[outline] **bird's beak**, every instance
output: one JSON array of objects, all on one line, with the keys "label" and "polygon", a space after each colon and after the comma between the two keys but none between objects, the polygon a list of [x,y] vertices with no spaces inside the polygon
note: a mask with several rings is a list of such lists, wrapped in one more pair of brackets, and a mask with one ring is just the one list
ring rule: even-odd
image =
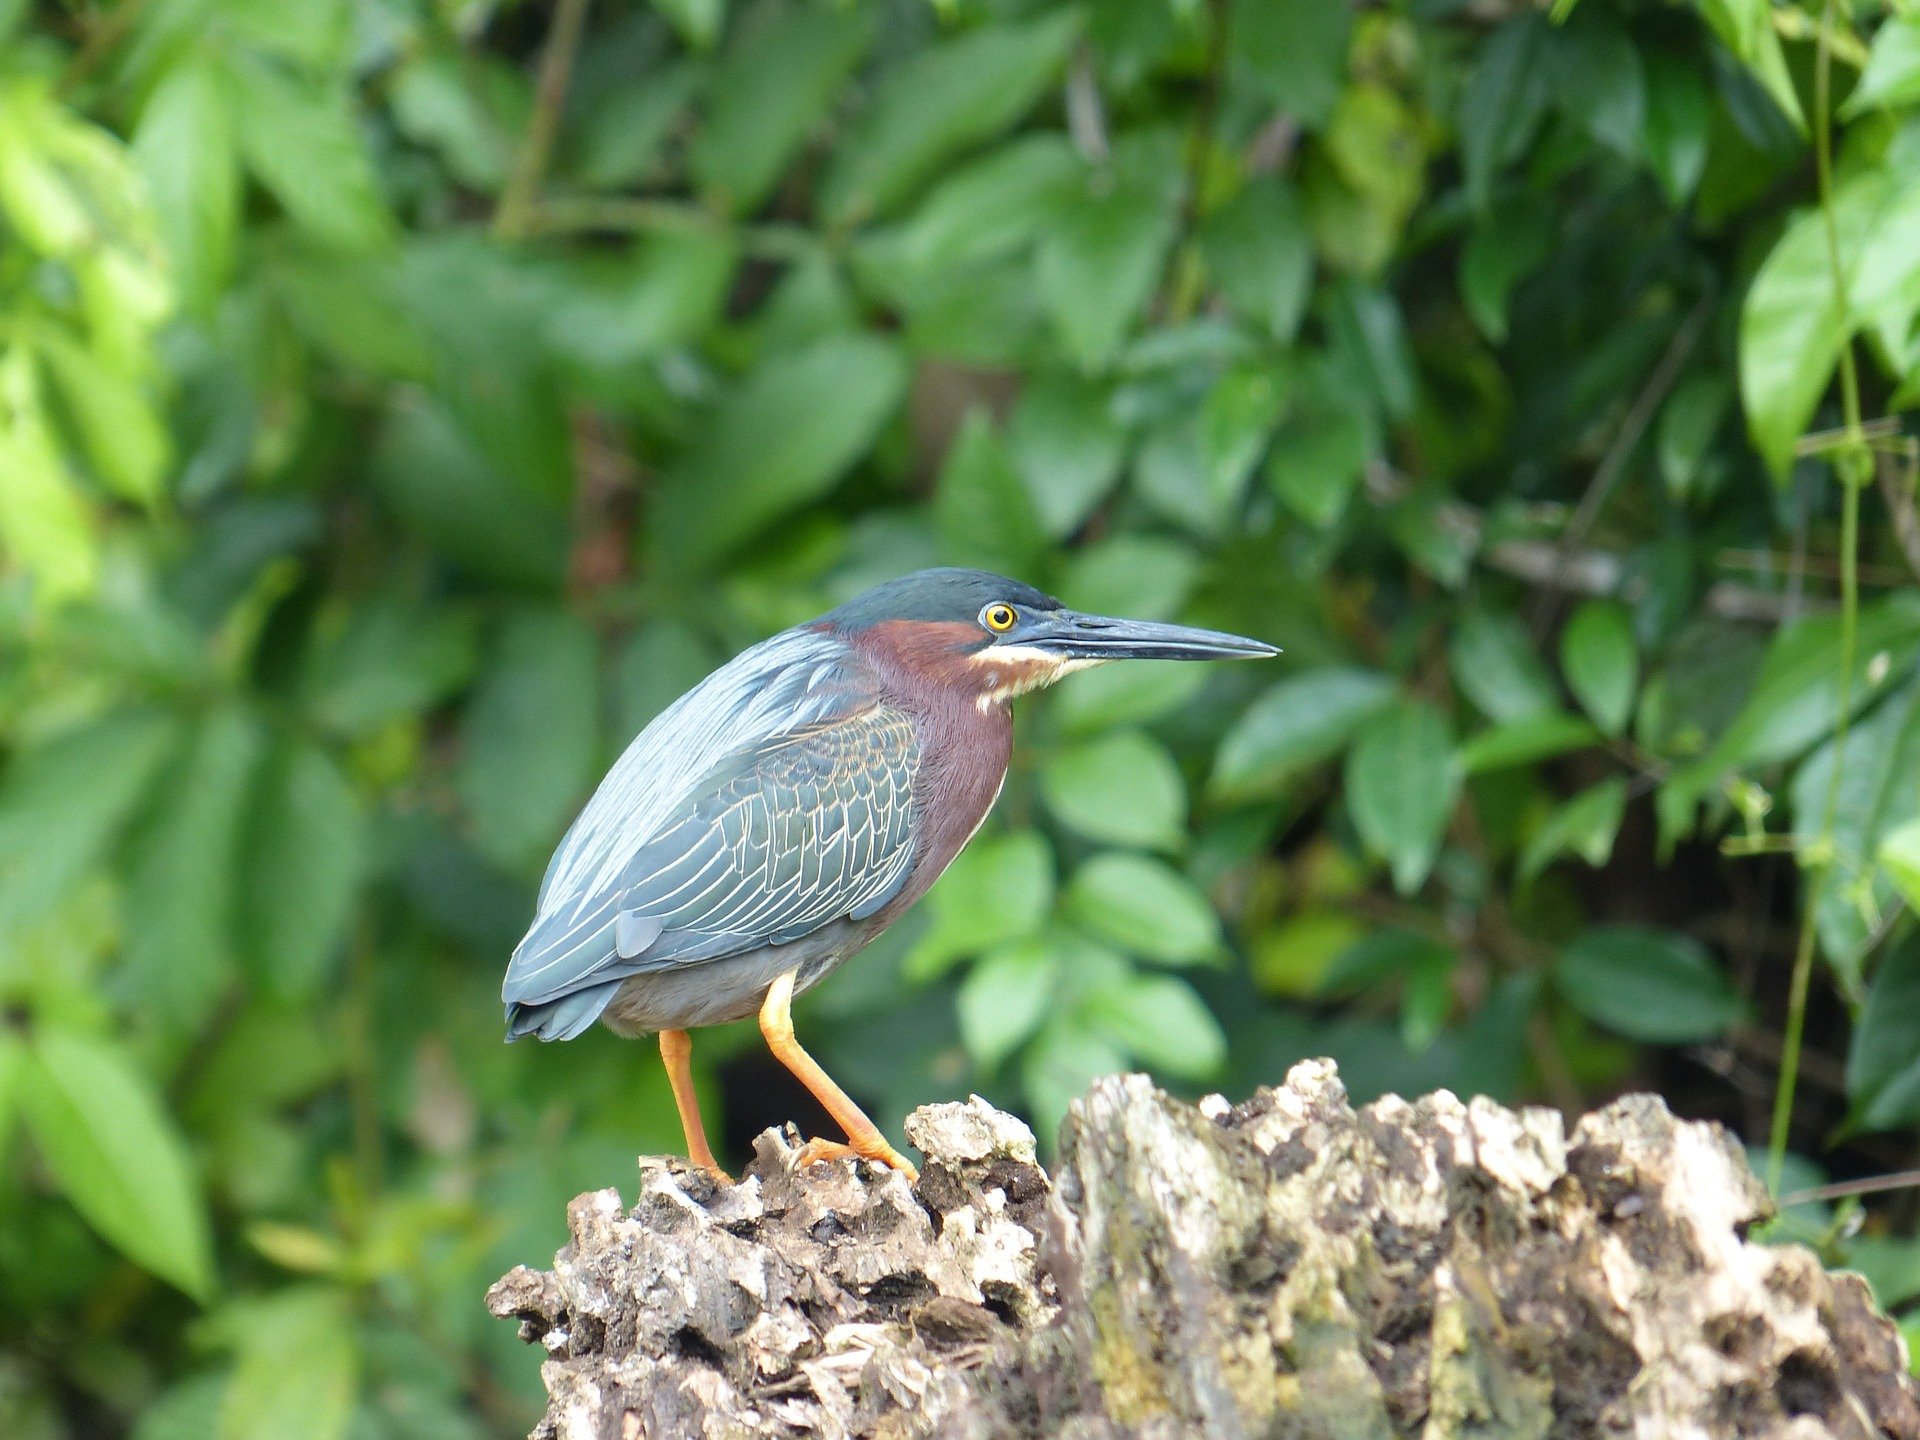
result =
[{"label": "bird's beak", "polygon": [[1199,660],[1267,657],[1279,653],[1279,648],[1257,640],[1216,631],[1167,623],[1098,616],[1064,610],[1035,618],[1013,643],[1038,649],[1063,659],[1095,662],[1124,659]]}]

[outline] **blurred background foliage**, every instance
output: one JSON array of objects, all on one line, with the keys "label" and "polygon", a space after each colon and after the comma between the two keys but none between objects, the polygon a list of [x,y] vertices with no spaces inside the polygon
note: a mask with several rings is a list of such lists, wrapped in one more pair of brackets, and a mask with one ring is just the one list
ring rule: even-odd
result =
[{"label": "blurred background foliage", "polygon": [[[1581,1109],[1638,1086],[1766,1144],[1781,1075],[1778,1186],[1915,1165],[1920,1078],[1920,588],[1910,407],[1920,391],[1920,14],[1908,0],[1561,0],[1087,0],[653,0],[0,0],[0,1431],[11,1439],[450,1440],[519,1433],[536,1411],[535,1357],[478,1304],[489,1279],[556,1246],[566,1199],[681,1141],[652,1051],[597,1033],[565,1047],[503,1046],[497,984],[549,849],[612,755],[664,704],[726,655],[883,577],[939,561],[998,567],[1092,609],[1223,625],[1287,647],[1270,666],[1115,667],[1023,704],[1015,769],[994,821],[915,916],[801,1007],[807,1041],[893,1126],[912,1103],[978,1090],[1051,1128],[1089,1076],[1130,1066],[1237,1097],[1305,1054],[1334,1054],[1357,1095],[1442,1086]],[[1920,1296],[1911,1198],[1793,1207],[1787,1228],[1867,1271],[1890,1307]],[[747,1033],[708,1032],[695,1051],[731,1159],[761,1124],[811,1114]]]}]

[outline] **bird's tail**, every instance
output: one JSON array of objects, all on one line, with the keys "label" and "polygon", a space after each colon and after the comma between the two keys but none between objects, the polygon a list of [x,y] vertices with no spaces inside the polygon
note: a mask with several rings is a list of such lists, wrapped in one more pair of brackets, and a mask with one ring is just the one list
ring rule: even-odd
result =
[{"label": "bird's tail", "polygon": [[507,1041],[511,1041],[530,1035],[545,1041],[570,1040],[585,1032],[599,1017],[611,1001],[622,982],[617,979],[606,983],[582,989],[545,1002],[528,1004],[509,1002],[506,1007]]}]

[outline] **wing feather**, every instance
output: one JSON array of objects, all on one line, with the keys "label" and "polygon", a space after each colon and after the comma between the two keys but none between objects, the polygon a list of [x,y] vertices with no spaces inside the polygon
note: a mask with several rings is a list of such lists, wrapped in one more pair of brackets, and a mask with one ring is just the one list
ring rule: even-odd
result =
[{"label": "wing feather", "polygon": [[[564,1015],[566,1035],[585,1028],[580,1004],[561,1001],[594,990],[608,1001],[619,979],[790,941],[837,920],[870,916],[896,894],[912,868],[913,783],[921,760],[916,729],[907,714],[849,686],[850,669],[815,665],[800,688],[811,699],[865,702],[719,758],[665,813],[646,812],[652,826],[613,867],[600,851],[607,846],[604,794],[633,798],[643,787],[618,766],[567,838],[583,852],[550,866],[537,921],[515,953],[503,991],[513,1032],[550,1034],[542,1014]],[[602,879],[598,889],[578,896],[560,887]]]}]

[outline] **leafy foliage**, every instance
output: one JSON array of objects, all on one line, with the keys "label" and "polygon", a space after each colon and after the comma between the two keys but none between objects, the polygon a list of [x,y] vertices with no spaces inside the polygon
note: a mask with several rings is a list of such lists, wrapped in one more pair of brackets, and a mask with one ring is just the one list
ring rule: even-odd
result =
[{"label": "leafy foliage", "polygon": [[[601,1033],[555,1050],[500,1045],[496,987],[552,842],[636,729],[725,656],[890,574],[941,561],[1002,568],[1086,608],[1220,625],[1286,646],[1267,667],[1112,666],[1024,703],[1016,765],[995,819],[911,919],[801,1007],[810,1045],[881,1113],[977,1088],[1051,1125],[1092,1074],[1138,1064],[1195,1089],[1247,1090],[1305,1053],[1334,1053],[1357,1092],[1446,1084],[1577,1105],[1647,1083],[1762,1137],[1781,1031],[1797,1050],[1808,977],[1832,1096],[1801,1096],[1789,1138],[1808,1153],[1920,1125],[1914,1026],[1920,865],[1920,552],[1909,407],[1920,400],[1920,37],[1912,7],[1748,0],[1526,4],[969,0],[469,0],[162,0],[106,6],[0,5],[0,1316],[0,1431],[10,1436],[467,1437],[524,1429],[531,1368],[475,1303],[485,1279],[556,1244],[563,1200],[679,1137],[658,1065]],[[1876,1218],[1852,1253],[1891,1297],[1913,1293],[1913,1244]],[[703,1034],[697,1063],[754,1079],[751,1034]]]}]

